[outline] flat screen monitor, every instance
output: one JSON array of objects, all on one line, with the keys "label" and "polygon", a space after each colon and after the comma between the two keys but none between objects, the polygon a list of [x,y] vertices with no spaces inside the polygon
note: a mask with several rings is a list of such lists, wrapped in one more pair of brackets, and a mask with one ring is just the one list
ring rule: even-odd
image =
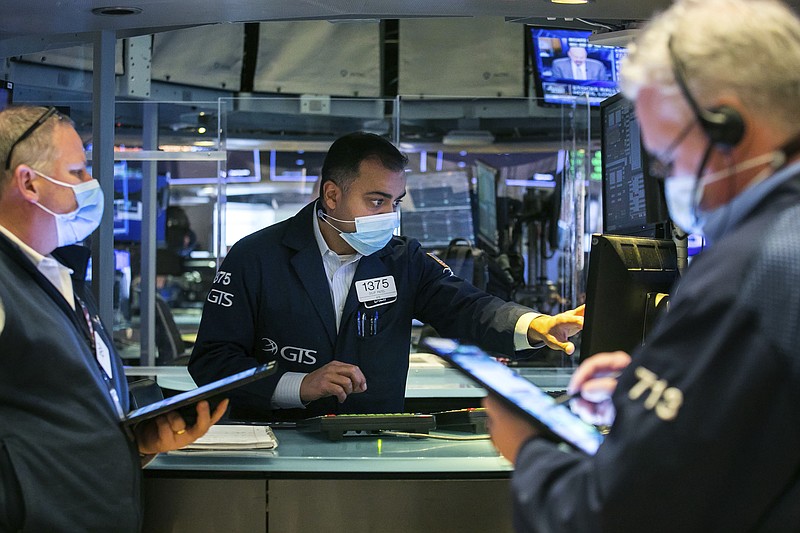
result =
[{"label": "flat screen monitor", "polygon": [[591,105],[599,105],[601,101],[618,92],[618,74],[620,62],[627,52],[627,48],[592,44],[588,41],[591,31],[537,27],[529,27],[531,58],[537,92],[544,104],[567,104],[587,102]]},{"label": "flat screen monitor", "polygon": [[480,161],[475,161],[477,207],[476,236],[480,246],[494,252],[499,252],[498,218],[497,205],[497,182],[498,170]]},{"label": "flat screen monitor", "polygon": [[633,235],[662,238],[668,236],[669,218],[663,194],[663,184],[651,175],[648,168],[648,156],[642,145],[640,130],[631,101],[618,94],[602,102],[600,109],[601,139],[601,165],[603,220],[603,234]]},{"label": "flat screen monitor", "polygon": [[9,106],[13,103],[13,92],[14,86],[13,82],[5,80],[0,80],[0,110],[4,109]]},{"label": "flat screen monitor", "polygon": [[659,239],[638,237],[594,234],[592,238],[588,269],[585,316],[580,348],[581,359],[602,352],[621,350],[630,353],[644,343],[656,317],[668,307],[669,293],[679,276],[675,243],[670,239]]}]

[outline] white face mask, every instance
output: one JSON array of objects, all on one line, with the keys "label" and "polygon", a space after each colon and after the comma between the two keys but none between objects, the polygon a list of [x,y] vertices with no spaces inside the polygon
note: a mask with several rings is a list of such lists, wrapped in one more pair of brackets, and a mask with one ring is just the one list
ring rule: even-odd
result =
[{"label": "white face mask", "polygon": [[[399,212],[394,212],[358,217],[351,221],[338,220],[319,209],[318,213],[321,219],[339,231],[341,238],[357,252],[366,256],[376,252],[383,248],[391,240],[395,229],[400,226]],[[326,219],[329,219],[342,223],[355,224],[356,232],[343,232],[334,226]]]},{"label": "white face mask", "polygon": [[[702,199],[705,186],[730,177],[749,169],[768,163],[772,163],[783,156],[782,152],[776,151],[751,158],[730,168],[706,175],[698,180],[696,176],[689,174],[675,175],[665,179],[665,197],[670,216],[673,222],[685,232],[703,235],[705,226],[710,218],[714,218],[721,208],[706,212],[699,207]],[[751,181],[748,187],[752,186],[768,177],[774,170],[773,166],[763,171]]]},{"label": "white face mask", "polygon": [[74,185],[62,182],[45,175],[38,171],[34,170],[37,175],[55,184],[72,189],[78,208],[70,213],[56,213],[38,202],[34,204],[55,218],[58,240],[58,247],[74,244],[82,241],[92,233],[99,225],[102,218],[104,207],[104,196],[98,181],[94,179]]}]

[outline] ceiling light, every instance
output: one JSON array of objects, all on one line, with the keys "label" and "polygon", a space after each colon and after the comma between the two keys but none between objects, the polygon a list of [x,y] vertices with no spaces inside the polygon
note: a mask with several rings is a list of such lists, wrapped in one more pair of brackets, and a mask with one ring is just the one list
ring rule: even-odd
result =
[{"label": "ceiling light", "polygon": [[589,0],[550,0],[551,3],[560,4],[585,4],[589,2]]},{"label": "ceiling light", "polygon": [[96,15],[111,16],[122,16],[139,14],[143,11],[140,7],[124,6],[107,6],[105,7],[100,7],[92,9],[91,12]]}]

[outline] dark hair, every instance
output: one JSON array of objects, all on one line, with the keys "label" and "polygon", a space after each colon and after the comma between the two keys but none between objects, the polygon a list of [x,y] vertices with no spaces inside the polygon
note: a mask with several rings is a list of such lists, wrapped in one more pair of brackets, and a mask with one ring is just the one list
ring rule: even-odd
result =
[{"label": "dark hair", "polygon": [[378,135],[365,132],[354,132],[342,136],[333,143],[326,155],[321,171],[320,196],[322,196],[324,183],[331,181],[345,191],[357,176],[362,161],[373,158],[379,160],[384,167],[392,171],[398,172],[404,170],[408,162],[408,158],[403,154],[389,141]]}]

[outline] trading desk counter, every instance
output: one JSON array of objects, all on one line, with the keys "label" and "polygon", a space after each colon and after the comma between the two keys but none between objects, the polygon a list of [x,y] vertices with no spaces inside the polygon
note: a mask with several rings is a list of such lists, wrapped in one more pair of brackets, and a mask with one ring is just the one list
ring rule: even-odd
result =
[{"label": "trading desk counter", "polygon": [[[198,454],[161,454],[145,469],[146,531],[248,531],[308,532],[312,531],[383,532],[512,531],[508,482],[512,466],[498,455],[489,440],[456,441],[395,436],[347,436],[340,442],[331,442],[321,434],[303,432],[293,429],[276,429],[277,450],[261,452],[218,452]],[[433,434],[465,436],[469,434],[435,432]]]},{"label": "trading desk counter", "polygon": [[[441,366],[417,365],[411,360],[406,386],[405,399],[444,398],[482,398],[486,394],[485,390],[452,368]],[[196,387],[185,366],[159,367],[132,366],[124,368],[127,376],[154,376],[157,382],[162,388],[179,391],[189,390]],[[548,392],[557,393],[564,391],[574,368],[525,367],[514,368],[519,374]]]}]

